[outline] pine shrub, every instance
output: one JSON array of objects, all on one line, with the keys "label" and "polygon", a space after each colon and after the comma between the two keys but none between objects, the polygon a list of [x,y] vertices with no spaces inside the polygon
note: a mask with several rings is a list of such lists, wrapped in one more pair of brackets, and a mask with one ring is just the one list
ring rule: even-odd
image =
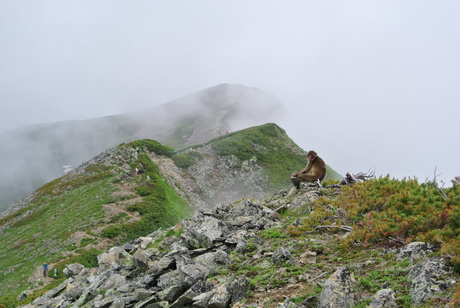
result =
[{"label": "pine shrub", "polygon": [[[295,235],[302,231],[310,231],[321,225],[333,225],[338,227],[330,230],[340,230],[340,226],[346,225],[354,228],[342,243],[342,248],[347,249],[351,247],[375,245],[383,246],[403,242],[423,241],[431,243],[440,248],[440,254],[449,257],[456,270],[460,272],[460,197],[459,188],[455,185],[450,188],[442,189],[442,195],[440,188],[425,183],[421,184],[415,179],[401,180],[391,179],[387,177],[371,180],[351,186],[343,186],[341,194],[333,198],[322,197],[315,201],[312,213],[304,219],[302,225],[296,228],[290,228],[290,233]],[[444,193],[447,198],[443,197]]]}]

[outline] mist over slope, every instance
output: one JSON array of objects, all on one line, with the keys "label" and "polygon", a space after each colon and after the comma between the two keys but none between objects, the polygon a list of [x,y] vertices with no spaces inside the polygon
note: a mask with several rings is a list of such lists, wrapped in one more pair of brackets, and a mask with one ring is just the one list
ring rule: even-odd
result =
[{"label": "mist over slope", "polygon": [[[304,166],[305,151],[296,145],[278,125],[269,123],[222,135],[205,143],[179,151],[149,139],[138,140],[109,149],[61,177],[44,185],[15,206],[0,214],[0,278],[0,307],[96,307],[252,307],[385,307],[374,303],[392,302],[391,307],[457,307],[460,291],[458,287],[460,194],[459,186],[441,190],[435,183],[421,184],[414,180],[346,176],[338,185],[302,185],[298,190],[289,182],[289,171]],[[125,173],[136,167],[140,168],[137,175]],[[329,168],[328,178],[339,177]],[[28,297],[20,301],[18,295],[25,292]],[[49,271],[43,274],[45,261]],[[284,188],[270,195],[276,187]],[[52,276],[55,268],[59,274]]]},{"label": "mist over slope", "polygon": [[177,149],[181,149],[190,145],[203,143],[226,132],[269,122],[276,122],[276,117],[280,112],[280,102],[272,95],[261,90],[240,85],[221,84],[146,110],[80,121],[69,121],[29,126],[4,133],[0,136],[1,147],[0,152],[0,167],[3,175],[0,179],[0,212],[6,209],[32,191],[47,182],[63,175],[66,166],[71,165],[75,167],[107,149],[122,143],[145,138],[153,139]]},{"label": "mist over slope", "polygon": [[[42,186],[21,201],[0,214],[0,258],[2,262],[0,288],[0,297],[9,293],[16,294],[26,287],[36,288],[40,281],[30,277],[35,269],[40,268],[43,262],[58,262],[73,254],[91,253],[92,249],[104,250],[117,242],[122,242],[146,235],[160,228],[170,227],[179,221],[190,216],[196,210],[208,211],[220,204],[237,201],[243,198],[263,198],[276,191],[292,187],[289,177],[290,171],[304,167],[305,153],[286,134],[284,130],[275,124],[268,123],[223,135],[202,144],[177,152],[172,148],[149,139],[144,139],[122,144],[105,151],[66,174]],[[329,167],[327,176],[332,179],[341,178]],[[125,173],[134,168],[139,168],[139,175]]]}]

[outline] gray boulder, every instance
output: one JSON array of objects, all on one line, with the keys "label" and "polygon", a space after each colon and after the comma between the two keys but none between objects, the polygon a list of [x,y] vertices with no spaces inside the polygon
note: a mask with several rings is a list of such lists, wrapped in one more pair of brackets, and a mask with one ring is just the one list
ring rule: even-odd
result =
[{"label": "gray boulder", "polygon": [[352,287],[353,280],[350,272],[347,267],[339,267],[327,280],[324,285],[319,297],[318,302],[318,307],[323,308],[345,308],[354,307],[355,303],[354,293]]},{"label": "gray boulder", "polygon": [[224,251],[219,249],[218,251],[206,253],[199,256],[194,259],[197,263],[201,264],[207,268],[212,274],[216,274],[220,268],[224,267],[230,264],[231,260],[227,253]]},{"label": "gray boulder", "polygon": [[[89,269],[77,264],[67,265],[66,274],[70,277],[58,287],[47,292],[27,307],[87,307],[110,308],[133,307],[137,308],[188,307],[230,307],[243,298],[249,288],[249,281],[244,277],[232,278],[214,285],[215,281],[208,280],[209,274],[214,274],[231,263],[228,251],[246,248],[249,239],[254,237],[254,230],[264,229],[273,222],[269,216],[270,211],[249,201],[245,201],[236,205],[220,206],[212,213],[197,213],[193,219],[182,221],[183,231],[179,237],[165,237],[170,230],[158,230],[147,237],[134,240],[119,247],[114,247],[98,256],[98,268]],[[288,251],[279,250],[280,260],[290,256]]]},{"label": "gray boulder", "polygon": [[293,258],[291,253],[286,249],[282,247],[280,247],[276,249],[272,256],[273,262],[276,264],[281,264],[281,263],[292,259]]},{"label": "gray boulder", "polygon": [[456,282],[449,280],[443,280],[442,278],[450,270],[442,258],[428,258],[411,267],[407,277],[411,281],[410,288],[411,303],[415,305],[420,305],[436,293],[441,292],[452,286]]},{"label": "gray boulder", "polygon": [[81,264],[77,263],[73,263],[73,264],[66,265],[66,266],[63,271],[66,277],[72,277],[78,275],[84,268],[85,267]]},{"label": "gray boulder", "polygon": [[217,285],[210,291],[202,294],[194,298],[193,306],[196,307],[207,308],[205,307],[222,308],[232,307],[232,305],[241,300],[246,292],[249,286],[249,281],[245,278],[240,277],[232,280],[228,282],[224,282]]},{"label": "gray boulder", "polygon": [[395,292],[391,289],[382,289],[377,292],[372,299],[371,303],[366,307],[371,308],[375,308],[394,307],[398,307],[397,303],[396,302],[396,296]]},{"label": "gray boulder", "polygon": [[428,243],[422,242],[413,242],[403,247],[396,256],[398,260],[402,260],[406,258],[410,258],[411,262],[413,263],[425,257],[429,254],[435,251],[435,250],[434,246]]}]

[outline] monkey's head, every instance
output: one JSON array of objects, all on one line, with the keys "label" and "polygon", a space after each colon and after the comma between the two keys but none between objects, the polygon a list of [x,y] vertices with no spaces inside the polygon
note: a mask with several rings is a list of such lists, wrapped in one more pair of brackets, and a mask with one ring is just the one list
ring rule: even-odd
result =
[{"label": "monkey's head", "polygon": [[307,155],[307,159],[311,161],[312,160],[317,157],[317,153],[314,151],[312,150],[308,152]]}]

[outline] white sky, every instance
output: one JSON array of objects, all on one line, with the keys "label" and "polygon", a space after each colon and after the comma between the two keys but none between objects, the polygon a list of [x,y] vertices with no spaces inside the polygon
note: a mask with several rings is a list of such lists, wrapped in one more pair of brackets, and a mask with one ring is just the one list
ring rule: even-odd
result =
[{"label": "white sky", "polygon": [[0,0],[0,132],[31,124],[91,118],[137,110],[164,103],[196,91],[222,83],[235,83],[262,89],[274,94],[283,102],[290,118],[279,123],[296,143],[306,150],[314,149],[339,173],[366,171],[375,168],[376,173],[399,178],[416,176],[422,182],[434,176],[435,167],[446,182],[460,174],[459,116],[460,112],[460,0],[411,0],[311,1],[229,0],[225,1],[149,0],[128,1],[112,0],[55,0]]}]

